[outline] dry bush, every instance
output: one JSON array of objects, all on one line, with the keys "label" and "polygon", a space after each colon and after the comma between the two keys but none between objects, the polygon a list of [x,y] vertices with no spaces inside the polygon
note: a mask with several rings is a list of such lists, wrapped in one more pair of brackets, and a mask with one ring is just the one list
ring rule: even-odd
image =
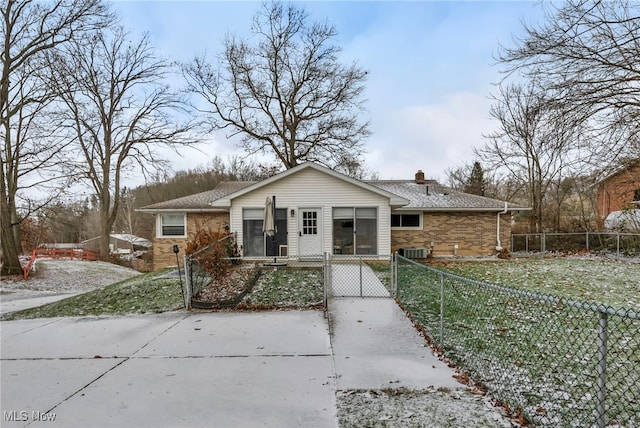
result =
[{"label": "dry bush", "polygon": [[186,254],[192,255],[199,265],[211,278],[214,281],[220,280],[229,274],[233,265],[231,258],[237,257],[237,247],[231,234],[219,232],[214,232],[208,229],[198,229],[187,243],[186,250]]}]

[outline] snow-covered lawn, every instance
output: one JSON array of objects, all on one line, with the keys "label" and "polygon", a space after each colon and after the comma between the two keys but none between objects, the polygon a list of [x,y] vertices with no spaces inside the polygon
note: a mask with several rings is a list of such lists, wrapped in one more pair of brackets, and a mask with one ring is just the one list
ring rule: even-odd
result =
[{"label": "snow-covered lawn", "polygon": [[513,427],[515,423],[503,416],[486,396],[473,394],[466,390],[438,390],[431,388],[424,390],[407,390],[403,389],[343,391],[337,392],[338,419],[340,428],[381,427],[389,428],[432,427],[442,428],[475,427]]},{"label": "snow-covered lawn", "polygon": [[[594,412],[597,394],[598,330],[602,316],[599,312],[575,308],[561,302],[551,302],[481,283],[444,276],[442,284],[439,274],[414,265],[400,264],[398,286],[399,297],[405,307],[431,338],[444,349],[445,356],[470,373],[473,379],[484,384],[493,396],[508,403],[514,409],[520,408],[525,416],[538,426],[591,426],[595,423]],[[627,309],[632,318],[608,315],[606,421],[616,421],[625,426],[640,425],[640,322],[633,317],[640,307],[640,266],[636,264],[594,259],[568,259],[551,259],[469,262],[450,264],[444,267],[457,274],[515,289],[559,297],[565,302],[569,300],[604,304],[619,310]],[[440,286],[444,289],[444,311],[441,324],[440,311]]]},{"label": "snow-covered lawn", "polygon": [[522,290],[533,291],[567,299],[601,303],[618,308],[627,308],[640,312],[640,264],[601,258],[565,257],[561,258],[531,258],[475,262],[460,262],[448,263],[442,266],[445,270],[471,278],[517,288]]}]

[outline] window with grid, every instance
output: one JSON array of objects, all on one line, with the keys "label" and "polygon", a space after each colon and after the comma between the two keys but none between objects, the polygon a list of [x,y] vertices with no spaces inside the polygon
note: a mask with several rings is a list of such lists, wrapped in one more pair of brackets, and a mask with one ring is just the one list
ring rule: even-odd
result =
[{"label": "window with grid", "polygon": [[317,211],[303,211],[302,231],[304,235],[316,235],[318,232],[317,215]]}]

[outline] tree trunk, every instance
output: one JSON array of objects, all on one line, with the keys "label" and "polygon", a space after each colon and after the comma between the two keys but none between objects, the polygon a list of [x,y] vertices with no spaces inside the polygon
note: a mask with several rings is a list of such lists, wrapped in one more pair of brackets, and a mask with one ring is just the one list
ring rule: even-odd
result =
[{"label": "tree trunk", "polygon": [[103,260],[108,260],[110,255],[109,246],[111,230],[113,225],[113,220],[110,219],[110,199],[108,195],[102,197],[102,200],[100,210],[100,229],[101,233],[100,238],[100,258]]},{"label": "tree trunk", "polygon": [[13,228],[11,220],[12,215],[7,196],[6,190],[4,184],[4,180],[0,180],[0,231],[3,262],[0,271],[0,276],[21,275],[22,269],[19,258],[19,252],[15,242]]}]

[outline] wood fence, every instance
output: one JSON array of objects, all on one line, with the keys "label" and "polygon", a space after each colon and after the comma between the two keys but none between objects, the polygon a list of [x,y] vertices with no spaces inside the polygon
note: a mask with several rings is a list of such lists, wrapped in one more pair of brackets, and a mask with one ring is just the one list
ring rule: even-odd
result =
[{"label": "wood fence", "polygon": [[99,254],[97,253],[81,249],[50,249],[40,248],[38,249],[34,249],[27,265],[23,267],[23,271],[24,279],[26,280],[37,258],[66,259],[72,259],[92,261],[97,261],[99,258]]}]

